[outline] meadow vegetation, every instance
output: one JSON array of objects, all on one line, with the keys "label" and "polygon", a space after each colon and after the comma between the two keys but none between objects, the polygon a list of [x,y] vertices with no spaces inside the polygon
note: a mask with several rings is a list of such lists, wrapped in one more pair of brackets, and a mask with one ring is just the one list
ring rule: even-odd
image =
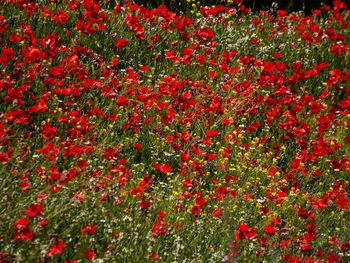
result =
[{"label": "meadow vegetation", "polygon": [[322,5],[309,16],[277,9],[253,13],[240,1],[229,1],[229,6],[220,5],[208,6],[189,1],[187,11],[176,14],[163,5],[153,9],[128,2],[110,9],[108,3],[94,0],[38,0],[1,0],[0,8],[0,262],[295,262],[348,262],[350,258],[350,202],[347,195],[350,190],[350,111],[349,74],[350,62],[350,11],[344,2],[334,1],[332,5]]}]

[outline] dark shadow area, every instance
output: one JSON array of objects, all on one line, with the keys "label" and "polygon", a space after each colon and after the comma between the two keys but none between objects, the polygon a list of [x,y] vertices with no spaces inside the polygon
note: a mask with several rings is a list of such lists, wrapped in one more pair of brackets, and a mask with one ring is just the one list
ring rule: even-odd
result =
[{"label": "dark shadow area", "polygon": [[[311,10],[320,9],[323,3],[327,5],[332,6],[333,0],[321,0],[323,1],[315,0],[251,0],[243,0],[243,6],[250,8],[254,12],[258,12],[262,10],[269,10],[273,11],[280,10],[284,10],[292,12],[304,11],[305,15],[309,15],[313,12]],[[129,2],[131,2],[134,4],[139,4],[151,9],[156,8],[160,5],[165,5],[171,11],[175,12],[180,11],[184,11],[189,8],[192,2],[190,3],[185,0],[133,0]],[[213,0],[199,0],[195,2],[197,6],[208,5],[215,5],[222,4],[228,7],[227,1]],[[103,2],[105,6],[112,9],[118,4],[122,4],[128,1],[108,0],[110,1],[103,0],[99,0],[99,2]],[[236,5],[235,3],[230,5]]]},{"label": "dark shadow area", "polygon": [[331,0],[316,1],[308,0],[292,0],[288,1],[288,0],[283,1],[275,0],[244,0],[243,3],[246,7],[248,7],[254,12],[260,11],[263,10],[270,10],[274,3],[278,4],[274,7],[278,10],[285,10],[297,12],[299,11],[303,11],[308,15],[312,13],[312,10],[319,9],[321,8],[322,4],[323,3],[327,5],[332,5],[333,1]]}]

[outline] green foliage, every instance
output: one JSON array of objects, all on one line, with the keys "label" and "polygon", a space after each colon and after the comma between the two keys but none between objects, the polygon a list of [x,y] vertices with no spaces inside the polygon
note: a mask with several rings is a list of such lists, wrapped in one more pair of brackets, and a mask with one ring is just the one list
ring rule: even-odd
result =
[{"label": "green foliage", "polygon": [[6,1],[0,3],[0,71],[0,262],[117,262],[237,262],[324,261],[349,260],[350,183],[349,90],[349,11],[340,1],[330,10],[325,6],[308,17],[293,13],[269,11],[254,13],[232,2],[225,6],[213,6],[222,2],[151,2],[118,6],[111,10],[107,4],[86,1],[39,1],[35,3]]}]

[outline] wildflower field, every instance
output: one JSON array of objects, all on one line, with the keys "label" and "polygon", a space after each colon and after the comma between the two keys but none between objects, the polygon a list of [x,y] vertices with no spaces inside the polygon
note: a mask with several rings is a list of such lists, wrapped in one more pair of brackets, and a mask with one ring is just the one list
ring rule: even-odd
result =
[{"label": "wildflower field", "polygon": [[323,4],[309,15],[281,10],[263,10],[253,14],[241,1],[230,1],[225,5],[207,6],[189,1],[187,11],[171,12],[164,4],[154,9],[128,2],[110,9],[108,1],[84,0],[0,0],[0,262],[311,262],[350,262],[350,256],[350,110],[350,6],[335,0],[332,5]]}]

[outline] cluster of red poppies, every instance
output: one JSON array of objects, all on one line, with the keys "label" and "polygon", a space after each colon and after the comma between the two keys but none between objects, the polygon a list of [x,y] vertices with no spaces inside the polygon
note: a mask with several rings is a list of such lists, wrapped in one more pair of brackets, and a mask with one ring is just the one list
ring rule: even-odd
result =
[{"label": "cluster of red poppies", "polygon": [[297,262],[342,262],[350,259],[350,202],[347,196],[350,190],[349,79],[350,51],[349,47],[350,11],[344,2],[334,1],[333,6],[323,5],[309,16],[280,10],[273,14],[266,11],[254,14],[238,0],[235,7],[203,6],[181,15],[170,12],[164,5],[152,10],[129,2],[109,10],[105,2],[93,0],[42,1],[20,0],[5,0],[0,3],[0,150],[1,174],[0,181],[2,201],[0,205],[0,262],[31,260],[42,262],[46,259],[59,262],[75,262],[86,259],[112,261],[117,259],[130,261],[157,260],[168,262],[232,262],[254,260]]}]

